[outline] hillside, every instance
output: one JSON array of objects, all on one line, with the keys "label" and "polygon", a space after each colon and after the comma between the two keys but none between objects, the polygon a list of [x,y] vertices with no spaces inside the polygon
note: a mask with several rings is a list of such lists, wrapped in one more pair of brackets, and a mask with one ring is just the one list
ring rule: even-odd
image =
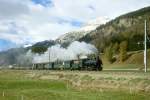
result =
[{"label": "hillside", "polygon": [[[150,7],[146,7],[136,11],[128,13],[118,17],[113,20],[112,20],[104,25],[97,27],[97,29],[88,34],[82,38],[81,37],[80,41],[84,41],[89,42],[95,44],[97,48],[101,51],[102,51],[108,46],[111,44],[116,43],[120,43],[120,42],[125,40],[128,41],[128,50],[131,51],[138,50],[142,50],[143,48],[143,43],[142,45],[144,38],[144,20],[147,20],[148,30],[147,29],[149,37],[150,35],[150,31],[149,33],[150,27]],[[139,41],[139,45],[137,44]],[[150,45],[147,46],[150,47]]]},{"label": "hillside", "polygon": [[[121,64],[119,60],[118,59],[118,55],[115,56],[117,56],[117,60],[116,61],[112,63],[108,62],[108,59],[107,61],[104,55],[105,54],[101,54],[101,56],[104,66],[103,64],[104,69],[143,69],[144,67],[144,54],[143,50],[138,50],[140,51],[134,51],[128,52],[128,58],[122,63]],[[150,61],[149,63],[150,59],[150,49],[148,50],[147,51],[147,67],[150,68]]]}]

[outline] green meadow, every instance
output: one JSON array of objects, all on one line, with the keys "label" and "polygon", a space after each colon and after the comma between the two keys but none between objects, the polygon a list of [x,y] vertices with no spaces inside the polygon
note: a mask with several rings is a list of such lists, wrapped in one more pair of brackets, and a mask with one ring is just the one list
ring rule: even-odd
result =
[{"label": "green meadow", "polygon": [[35,71],[27,70],[0,70],[0,100],[148,100],[150,97],[150,84],[149,86],[150,80],[150,73],[136,72],[115,72],[111,71],[111,72],[107,71],[102,72],[76,71],[47,71],[42,70],[44,71],[33,70]]}]

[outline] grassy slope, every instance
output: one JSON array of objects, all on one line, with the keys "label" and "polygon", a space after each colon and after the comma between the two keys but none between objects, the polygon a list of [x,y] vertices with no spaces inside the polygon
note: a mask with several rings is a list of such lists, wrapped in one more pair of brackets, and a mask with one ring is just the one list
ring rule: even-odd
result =
[{"label": "grassy slope", "polygon": [[[136,51],[132,52],[128,52],[129,57],[122,63],[120,63],[117,59],[117,61],[111,64],[105,59],[104,55],[102,55],[102,59],[104,63],[104,69],[139,69],[144,68],[144,64],[143,64],[144,62],[143,53],[144,55],[143,51]],[[147,52],[147,65],[149,69],[150,67],[150,48]]]},{"label": "grassy slope", "polygon": [[[124,91],[120,89],[114,90],[107,88],[109,89],[103,89],[97,90],[89,88],[87,90],[86,87],[88,85],[83,85],[88,82],[89,86],[91,82],[95,82],[94,81],[94,80],[92,81],[91,78],[102,78],[99,80],[106,79],[102,81],[104,81],[106,85],[108,85],[107,81],[109,80],[112,82],[116,80],[116,77],[111,77],[115,75],[121,76],[123,79],[127,76],[124,76],[125,73],[122,74],[113,72],[105,72],[101,73],[95,72],[73,72],[75,73],[69,72],[60,72],[40,71],[0,71],[0,100],[21,100],[22,95],[24,99],[25,100],[75,100],[100,100],[98,99],[105,100],[147,100],[147,98],[150,98],[150,94],[143,92],[134,92],[130,93],[129,91]],[[79,80],[75,78],[80,78],[82,81],[83,90],[78,90],[79,85],[76,89],[71,85],[64,84],[67,83],[59,80],[65,79],[77,81]],[[139,81],[141,77],[143,81],[149,74],[137,73],[136,73],[128,73],[131,78],[137,77]],[[59,79],[55,80],[45,79],[44,80],[39,77],[43,77],[44,76],[54,77],[59,76]],[[3,92],[5,93],[5,96],[2,96]],[[95,80],[96,82],[99,79]],[[133,80],[136,81],[137,83],[137,80]],[[101,84],[103,83],[98,83]]]}]

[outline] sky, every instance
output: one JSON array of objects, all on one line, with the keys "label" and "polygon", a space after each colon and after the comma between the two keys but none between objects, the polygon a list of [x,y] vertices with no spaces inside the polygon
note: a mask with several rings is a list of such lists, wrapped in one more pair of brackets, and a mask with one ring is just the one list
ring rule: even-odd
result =
[{"label": "sky", "polygon": [[53,40],[66,33],[72,31],[77,30],[83,25],[89,21],[98,18],[104,19],[105,18],[113,19],[118,16],[126,13],[132,11],[145,7],[150,5],[150,0],[0,0],[0,51],[6,50],[10,48],[21,46],[26,44],[30,44],[35,43],[41,41],[53,39]]}]

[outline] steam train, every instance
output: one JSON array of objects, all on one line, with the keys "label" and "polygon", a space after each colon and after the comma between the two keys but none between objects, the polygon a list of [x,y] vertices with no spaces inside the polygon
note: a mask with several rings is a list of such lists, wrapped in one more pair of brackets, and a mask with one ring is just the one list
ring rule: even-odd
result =
[{"label": "steam train", "polygon": [[97,62],[96,59],[87,58],[83,58],[81,59],[72,60],[68,61],[58,61],[60,60],[53,62],[46,62],[34,63],[32,69],[42,69],[57,70],[86,70],[90,71],[94,70],[92,71],[97,70],[102,71],[103,68],[101,66],[97,66]]}]

